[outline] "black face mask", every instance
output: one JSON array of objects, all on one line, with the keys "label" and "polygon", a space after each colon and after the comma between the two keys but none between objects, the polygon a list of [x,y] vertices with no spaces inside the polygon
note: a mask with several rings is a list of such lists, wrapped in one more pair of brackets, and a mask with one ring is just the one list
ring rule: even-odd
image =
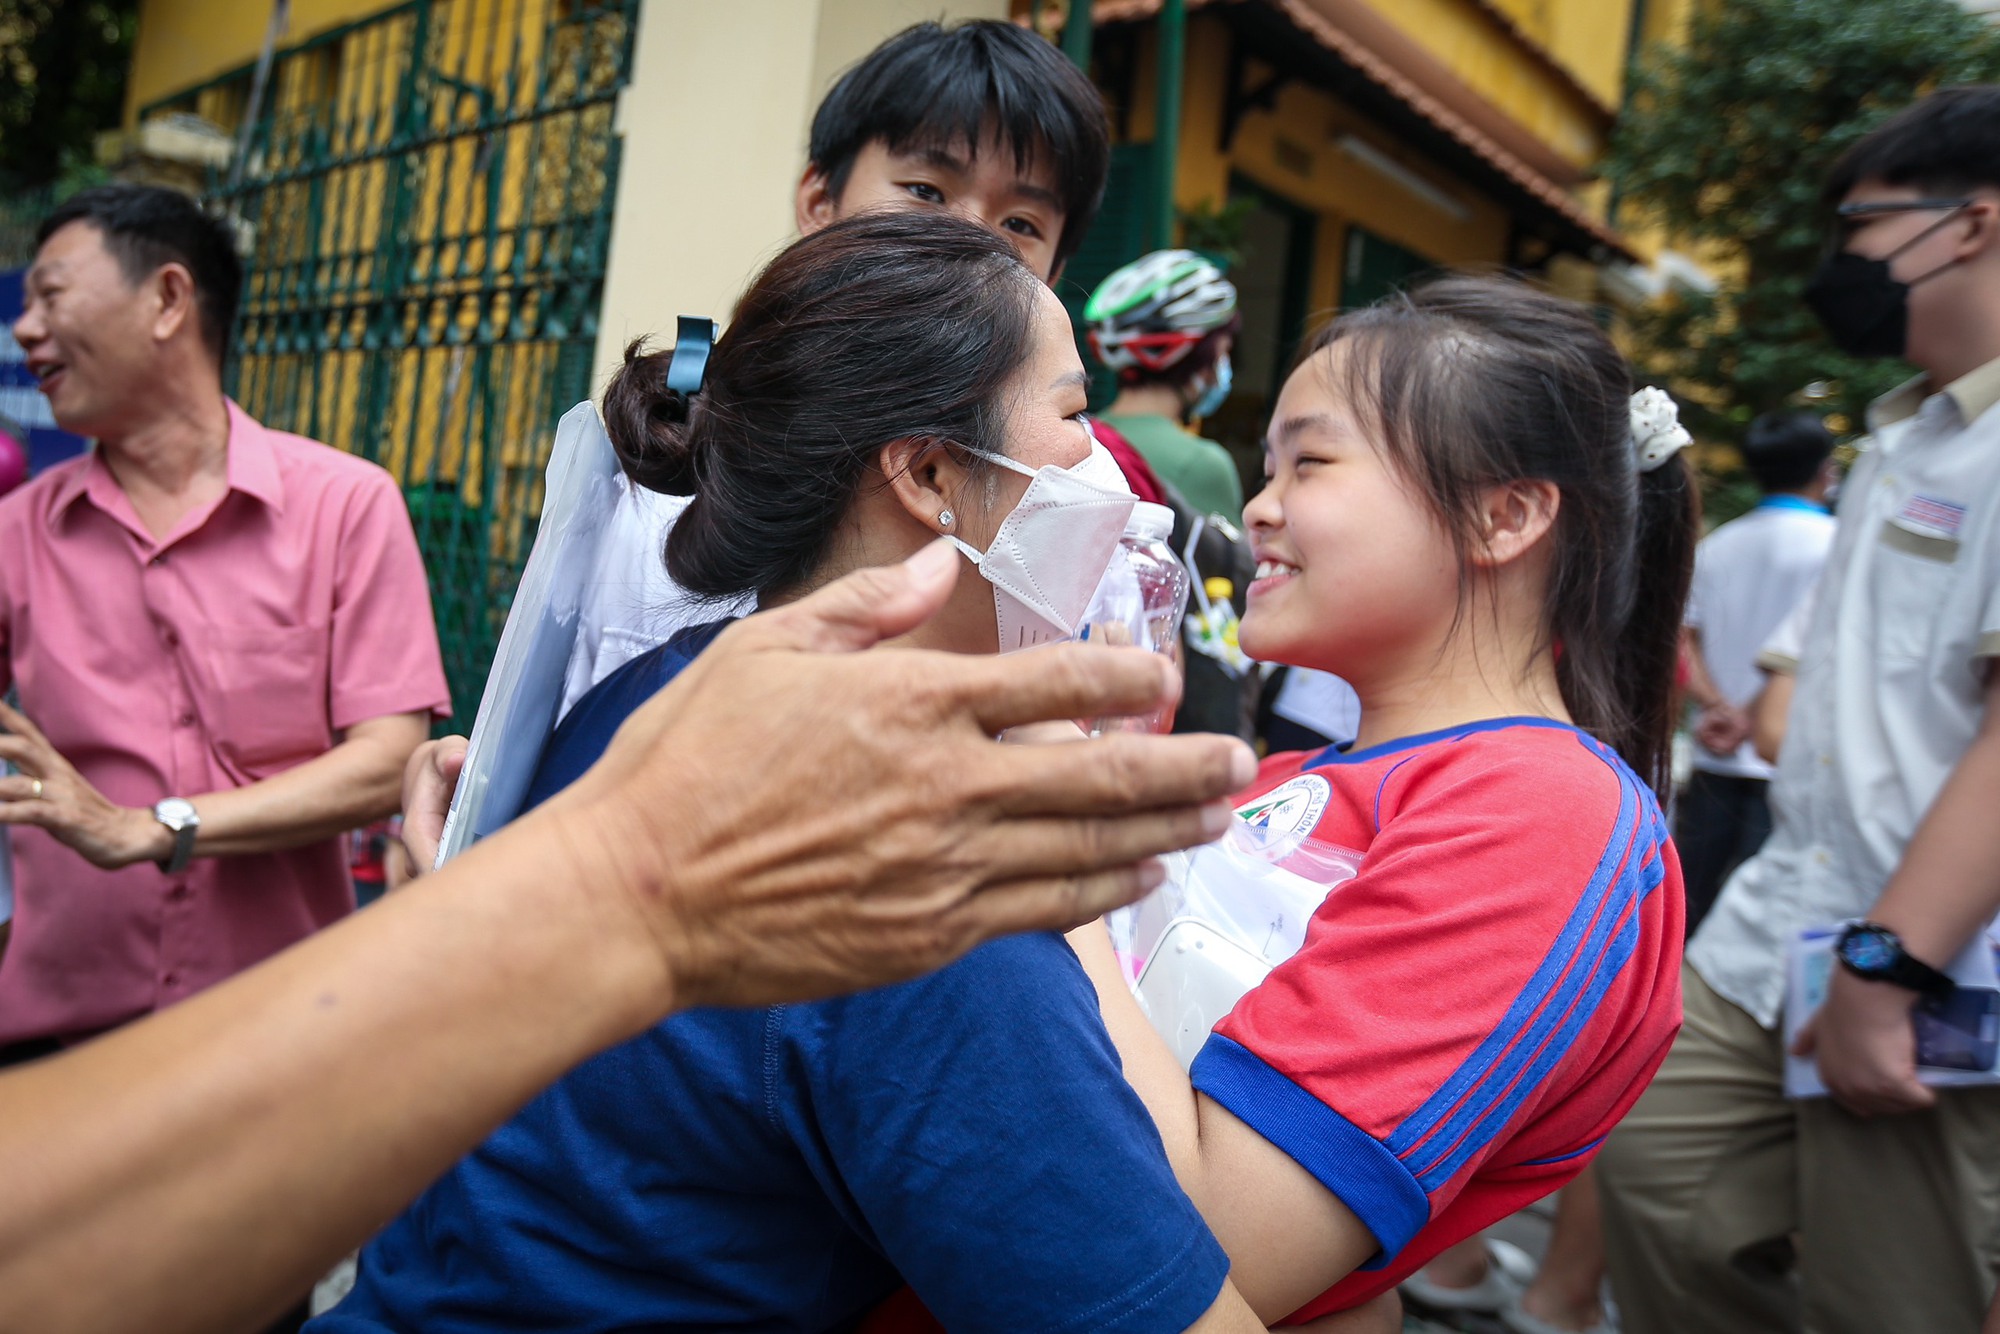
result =
[{"label": "black face mask", "polygon": [[1901,358],[1906,347],[1908,285],[1892,278],[1888,262],[1841,250],[1823,261],[1805,288],[1802,296],[1836,347],[1851,356],[1866,358]]},{"label": "black face mask", "polygon": [[1950,221],[1958,210],[1954,210],[1882,259],[1871,259],[1842,249],[1822,262],[1803,291],[1803,300],[1814,313],[1836,347],[1851,356],[1866,358],[1901,358],[1906,351],[1908,295],[1912,287],[1953,266],[1952,260],[1906,284],[1892,277],[1890,262]]}]

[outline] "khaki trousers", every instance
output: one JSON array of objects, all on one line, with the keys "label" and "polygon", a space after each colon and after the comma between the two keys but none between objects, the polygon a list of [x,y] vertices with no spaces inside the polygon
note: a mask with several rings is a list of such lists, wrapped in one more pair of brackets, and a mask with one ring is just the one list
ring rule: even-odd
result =
[{"label": "khaki trousers", "polygon": [[1781,1040],[1684,968],[1685,1024],[1657,1077],[1597,1158],[1612,1284],[1627,1334],[1976,1334],[1990,1297],[2000,1256],[2000,1089],[1942,1091],[1934,1110],[1863,1121],[1825,1099],[1791,1102],[1783,1098]]}]

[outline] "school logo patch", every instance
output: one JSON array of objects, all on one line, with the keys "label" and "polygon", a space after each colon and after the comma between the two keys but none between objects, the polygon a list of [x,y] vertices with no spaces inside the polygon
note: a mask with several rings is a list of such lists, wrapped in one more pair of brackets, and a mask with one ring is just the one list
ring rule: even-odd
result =
[{"label": "school logo patch", "polygon": [[1903,526],[1938,537],[1953,538],[1957,536],[1966,512],[1966,507],[1945,500],[1914,493],[1905,503],[1898,517]]},{"label": "school logo patch", "polygon": [[1303,774],[1288,780],[1277,787],[1237,808],[1235,814],[1253,829],[1274,841],[1295,834],[1304,837],[1312,832],[1330,801],[1331,789],[1327,780],[1318,774]]}]

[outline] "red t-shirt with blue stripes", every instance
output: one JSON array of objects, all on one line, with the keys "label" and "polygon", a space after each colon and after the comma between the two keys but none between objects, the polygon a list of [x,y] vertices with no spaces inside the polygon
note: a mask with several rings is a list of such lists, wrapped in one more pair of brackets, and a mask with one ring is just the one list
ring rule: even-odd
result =
[{"label": "red t-shirt with blue stripes", "polygon": [[1311,921],[1303,948],[1248,994],[1216,1029],[1192,1067],[1193,1084],[1303,1165],[1359,1217],[1381,1243],[1378,1257],[1293,1315],[1298,1321],[1354,1306],[1392,1286],[1446,1247],[1562,1186],[1579,1172],[1650,1081],[1679,1026],[1683,910],[1680,868],[1654,794],[1610,748],[1569,726],[1538,719],[1498,719],[1404,739],[1362,751],[1293,753],[1269,758],[1238,813],[1278,834],[1299,833],[1363,853],[1358,875],[1334,889]]}]

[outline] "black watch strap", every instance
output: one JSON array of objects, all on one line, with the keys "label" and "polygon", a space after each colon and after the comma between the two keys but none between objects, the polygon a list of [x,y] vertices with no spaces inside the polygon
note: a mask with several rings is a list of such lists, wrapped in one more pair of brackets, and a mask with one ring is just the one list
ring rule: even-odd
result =
[{"label": "black watch strap", "polygon": [[1894,931],[1877,923],[1862,920],[1843,929],[1836,946],[1836,955],[1850,972],[1866,980],[1887,983],[1930,997],[1949,996],[1957,986],[1948,975],[1909,954]]}]

